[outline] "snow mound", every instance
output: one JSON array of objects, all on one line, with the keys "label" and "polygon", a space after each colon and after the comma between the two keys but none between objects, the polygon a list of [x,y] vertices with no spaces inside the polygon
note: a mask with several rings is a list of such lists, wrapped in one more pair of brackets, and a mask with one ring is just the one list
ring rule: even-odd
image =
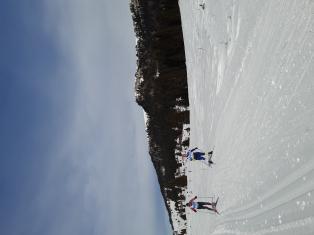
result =
[{"label": "snow mound", "polygon": [[[314,0],[224,0],[186,1],[180,0],[180,5],[183,28],[189,88],[190,110],[190,145],[208,151],[215,147],[213,159],[216,163],[213,168],[208,169],[196,162],[188,165],[188,197],[196,195],[205,197],[215,195],[221,196],[218,207],[221,216],[203,213],[192,214],[187,210],[188,227],[186,233],[195,235],[214,234],[280,234],[291,235],[314,234],[314,97]],[[205,3],[204,9],[198,4]]]}]

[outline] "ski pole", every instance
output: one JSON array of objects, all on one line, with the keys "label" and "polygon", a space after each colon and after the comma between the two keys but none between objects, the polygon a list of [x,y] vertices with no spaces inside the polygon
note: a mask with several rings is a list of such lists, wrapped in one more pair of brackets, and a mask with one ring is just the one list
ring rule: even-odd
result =
[{"label": "ski pole", "polygon": [[214,215],[215,213],[216,212],[207,211],[209,212],[203,211],[198,211],[198,213],[205,214],[209,214],[210,216],[210,214]]},{"label": "ski pole", "polygon": [[201,161],[201,163],[202,163],[208,167],[209,167],[211,166],[205,163],[206,162]]}]

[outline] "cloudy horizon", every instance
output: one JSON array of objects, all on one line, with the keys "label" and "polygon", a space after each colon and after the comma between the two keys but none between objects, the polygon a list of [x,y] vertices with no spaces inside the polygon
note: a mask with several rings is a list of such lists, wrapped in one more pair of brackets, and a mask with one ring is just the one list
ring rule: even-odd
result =
[{"label": "cloudy horizon", "polygon": [[5,49],[1,59],[1,107],[3,114],[1,118],[1,199],[0,205],[1,227],[3,234],[45,234],[49,235],[88,234],[170,234],[170,227],[158,185],[157,178],[149,157],[142,109],[135,103],[134,92],[134,75],[136,67],[135,48],[135,39],[127,0],[114,2],[107,0],[93,0],[88,2],[81,0],[64,0],[47,1],[34,0],[22,3],[17,2],[4,3],[1,12],[4,37],[2,45]]}]

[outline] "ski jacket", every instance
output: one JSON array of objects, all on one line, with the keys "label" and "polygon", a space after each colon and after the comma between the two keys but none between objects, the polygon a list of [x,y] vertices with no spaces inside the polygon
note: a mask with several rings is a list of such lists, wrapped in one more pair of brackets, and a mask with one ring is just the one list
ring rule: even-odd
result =
[{"label": "ski jacket", "polygon": [[194,159],[193,153],[196,152],[201,152],[201,150],[200,150],[196,147],[190,150],[188,150],[187,155],[187,160],[191,161],[195,160]]}]

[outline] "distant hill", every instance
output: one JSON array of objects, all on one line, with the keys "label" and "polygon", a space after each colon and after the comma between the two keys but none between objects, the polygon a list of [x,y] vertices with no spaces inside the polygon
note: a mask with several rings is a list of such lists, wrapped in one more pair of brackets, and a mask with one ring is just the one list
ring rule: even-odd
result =
[{"label": "distant hill", "polygon": [[182,33],[181,18],[177,0],[131,0],[130,7],[132,14],[137,42],[136,48],[137,52],[137,68],[135,85],[136,101],[144,110],[147,116],[146,127],[147,135],[149,142],[149,153],[154,166],[156,170],[161,190],[169,215],[170,222],[175,234],[185,234],[185,225],[186,219],[184,205],[184,190],[186,187],[186,178],[182,172],[180,160],[179,156],[182,150],[182,146],[189,146],[189,139],[182,140],[182,134],[184,130],[184,125],[189,123],[189,107],[188,90],[183,37]]}]

